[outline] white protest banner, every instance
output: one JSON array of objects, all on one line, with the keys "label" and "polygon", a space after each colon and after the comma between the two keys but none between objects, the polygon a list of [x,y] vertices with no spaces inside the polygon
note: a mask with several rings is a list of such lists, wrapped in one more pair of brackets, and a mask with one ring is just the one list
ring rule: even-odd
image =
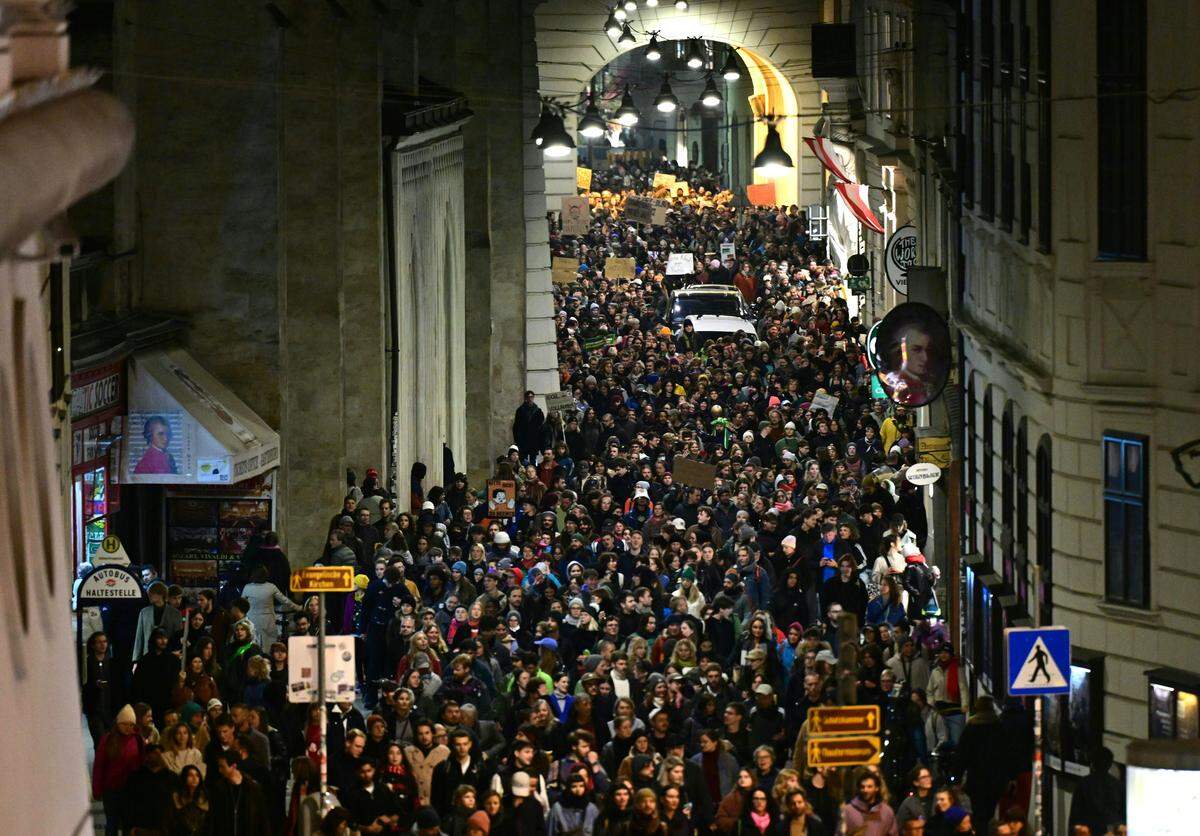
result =
[{"label": "white protest banner", "polygon": [[666,275],[685,275],[695,273],[694,260],[694,256],[690,253],[670,253],[666,270]]},{"label": "white protest banner", "polygon": [[719,247],[721,259],[722,261],[735,258],[735,244],[732,242],[722,242]]}]

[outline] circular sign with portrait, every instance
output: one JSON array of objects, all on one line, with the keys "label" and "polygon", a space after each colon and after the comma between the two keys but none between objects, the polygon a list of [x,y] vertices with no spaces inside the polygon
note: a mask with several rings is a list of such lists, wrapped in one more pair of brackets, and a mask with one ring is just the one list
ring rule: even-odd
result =
[{"label": "circular sign with portrait", "polygon": [[950,334],[947,324],[941,315],[927,304],[911,302],[894,307],[881,322],[877,334],[875,356],[878,362],[876,367],[878,378],[888,397],[896,403],[912,407],[928,404],[940,395],[948,378],[951,356]]}]

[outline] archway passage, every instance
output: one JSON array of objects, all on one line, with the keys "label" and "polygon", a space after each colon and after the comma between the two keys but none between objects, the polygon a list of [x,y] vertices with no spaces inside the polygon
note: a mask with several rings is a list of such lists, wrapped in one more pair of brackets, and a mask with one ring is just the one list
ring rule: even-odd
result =
[{"label": "archway passage", "polygon": [[[770,178],[756,171],[753,182],[775,181],[777,202],[805,206],[822,200],[822,175],[815,159],[800,153],[801,137],[810,135],[821,110],[820,89],[811,76],[811,25],[820,21],[820,2],[797,2],[793,9],[783,10],[777,0],[709,0],[680,11],[664,1],[654,8],[640,7],[627,21],[639,35],[637,44],[621,46],[605,32],[605,7],[590,0],[548,0],[536,14],[539,94],[561,100],[579,100],[596,74],[619,55],[645,44],[652,31],[663,41],[698,39],[734,46],[751,79],[753,107],[758,113],[785,117],[777,125],[784,148],[796,164],[785,176]],[[560,197],[575,194],[575,159],[571,157],[545,160],[547,209],[557,209]],[[760,149],[768,131],[764,123],[756,123],[753,128],[753,149]]]}]

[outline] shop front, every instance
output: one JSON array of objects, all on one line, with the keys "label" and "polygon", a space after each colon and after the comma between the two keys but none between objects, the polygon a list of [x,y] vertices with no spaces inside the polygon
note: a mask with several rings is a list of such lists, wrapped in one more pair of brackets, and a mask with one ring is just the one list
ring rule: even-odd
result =
[{"label": "shop front", "polygon": [[72,551],[75,564],[90,563],[114,525],[114,515],[121,510],[121,486],[119,481],[126,394],[125,364],[122,360],[72,373],[71,422],[71,478]]},{"label": "shop front", "polygon": [[1148,738],[1155,739],[1194,740],[1200,738],[1200,675],[1173,668],[1162,667],[1146,671],[1148,683]]},{"label": "shop front", "polygon": [[188,588],[212,587],[239,575],[241,556],[252,536],[274,528],[274,473],[280,458],[279,435],[181,348],[171,347],[136,353],[128,361],[128,402],[125,422],[126,438],[122,447],[120,480],[123,490],[140,492],[138,532],[142,564],[150,563],[162,578]]}]

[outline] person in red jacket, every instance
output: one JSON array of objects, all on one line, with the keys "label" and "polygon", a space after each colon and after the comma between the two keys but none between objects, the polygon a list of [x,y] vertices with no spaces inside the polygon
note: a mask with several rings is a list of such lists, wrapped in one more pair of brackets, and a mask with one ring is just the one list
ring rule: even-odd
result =
[{"label": "person in red jacket", "polygon": [[141,736],[136,733],[136,718],[132,706],[126,704],[117,715],[114,727],[102,736],[96,747],[93,767],[92,782],[93,798],[102,799],[106,822],[105,827],[106,836],[115,836],[119,833],[124,816],[124,792],[130,776],[141,767],[145,745]]}]

